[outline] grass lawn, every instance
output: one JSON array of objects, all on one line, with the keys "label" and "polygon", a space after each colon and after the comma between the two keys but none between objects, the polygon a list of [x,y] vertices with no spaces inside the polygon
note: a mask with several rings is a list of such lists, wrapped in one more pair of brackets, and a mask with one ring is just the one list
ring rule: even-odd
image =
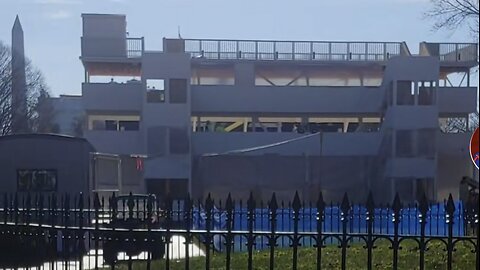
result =
[{"label": "grass lawn", "polygon": [[[475,269],[475,253],[471,252],[472,247],[465,243],[459,243],[456,247],[457,251],[453,254],[453,268],[461,270],[471,270]],[[438,242],[433,242],[429,245],[429,249],[425,255],[425,269],[446,269],[447,252],[443,250],[443,246]],[[419,269],[419,253],[414,243],[406,241],[402,245],[403,249],[399,251],[399,269],[411,270],[415,269]],[[385,242],[379,242],[376,249],[373,252],[373,269],[392,269],[392,251]],[[367,261],[367,252],[361,245],[357,244],[351,246],[347,252],[347,269],[366,269]],[[322,250],[322,269],[340,269],[341,263],[341,250],[335,246],[328,246]],[[298,269],[316,269],[316,249],[312,248],[299,248]],[[292,268],[292,253],[291,249],[278,249],[275,253],[275,269],[283,270]],[[269,250],[263,251],[255,251],[253,259],[254,269],[269,269]],[[247,268],[247,253],[241,252],[232,254],[232,269],[242,270]],[[211,258],[211,264],[210,269],[225,269],[225,255],[221,253],[215,253]],[[190,269],[205,269],[205,257],[190,258]],[[170,268],[176,270],[184,269],[185,261],[182,260],[171,261]],[[163,259],[162,261],[155,261],[151,263],[151,269],[160,270],[165,268]],[[147,262],[133,262],[133,269],[138,270],[146,269]],[[115,268],[117,269],[128,269],[127,265],[122,263]]]}]

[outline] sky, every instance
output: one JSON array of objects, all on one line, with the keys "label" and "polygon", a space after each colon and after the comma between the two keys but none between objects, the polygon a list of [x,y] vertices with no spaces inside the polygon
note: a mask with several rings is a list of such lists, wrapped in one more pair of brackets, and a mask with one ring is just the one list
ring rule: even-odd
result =
[{"label": "sky", "polygon": [[82,30],[81,13],[110,13],[127,15],[127,29],[130,37],[145,37],[146,50],[161,50],[162,37],[178,37],[178,28],[183,38],[254,39],[336,41],[406,41],[412,54],[418,52],[418,44],[423,41],[438,42],[472,42],[473,38],[468,31],[468,27],[454,31],[432,31],[433,21],[425,19],[423,14],[430,8],[430,0],[0,0],[0,40],[10,46],[11,40],[11,29],[16,15],[19,15],[25,35],[25,53],[43,73],[54,97],[60,94],[81,94],[81,84],[85,78],[80,58],[80,39]]}]

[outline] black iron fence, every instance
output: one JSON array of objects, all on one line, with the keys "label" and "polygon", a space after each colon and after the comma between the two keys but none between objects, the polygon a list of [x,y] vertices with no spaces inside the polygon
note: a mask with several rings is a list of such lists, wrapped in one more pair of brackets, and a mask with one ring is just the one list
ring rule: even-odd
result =
[{"label": "black iron fence", "polygon": [[[181,263],[184,269],[198,269],[192,264],[193,260],[202,260],[202,269],[210,269],[215,256],[222,256],[223,269],[233,269],[232,262],[234,256],[241,253],[246,259],[242,269],[256,269],[254,258],[258,253],[269,257],[267,269],[286,268],[299,269],[299,249],[310,249],[315,255],[311,269],[322,269],[325,249],[332,246],[339,247],[339,269],[347,269],[347,253],[351,246],[359,246],[366,251],[365,265],[358,265],[359,269],[376,269],[373,258],[377,244],[382,241],[387,244],[391,251],[393,269],[398,269],[401,244],[405,241],[413,242],[418,253],[418,269],[425,269],[425,255],[431,242],[439,242],[444,249],[447,268],[451,270],[456,247],[461,244],[466,244],[476,256],[474,264],[479,270],[478,199],[465,204],[453,201],[452,196],[442,203],[432,204],[425,197],[416,204],[402,205],[398,193],[391,205],[376,205],[371,194],[364,204],[352,204],[346,194],[340,204],[325,203],[321,194],[316,202],[302,202],[297,193],[291,202],[277,201],[275,193],[267,203],[255,201],[252,194],[246,202],[233,200],[229,195],[225,201],[215,201],[209,196],[205,201],[161,199],[151,195],[136,195],[101,197],[95,194],[92,198],[80,194],[73,196],[18,194],[4,195],[0,215],[0,267],[36,267],[48,269],[93,269],[108,268],[115,269],[119,265],[131,269],[155,269],[154,265],[161,265],[166,269],[173,269],[172,262]],[[287,249],[290,253],[289,265],[277,265],[278,251]],[[136,266],[138,259],[145,262]]]}]

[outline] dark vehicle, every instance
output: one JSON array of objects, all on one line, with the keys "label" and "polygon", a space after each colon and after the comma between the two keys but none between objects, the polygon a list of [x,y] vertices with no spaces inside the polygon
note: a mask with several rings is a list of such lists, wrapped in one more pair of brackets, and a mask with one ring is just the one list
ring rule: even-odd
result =
[{"label": "dark vehicle", "polygon": [[156,199],[154,195],[147,195],[130,194],[111,198],[110,205],[110,213],[107,218],[104,215],[102,225],[104,227],[114,229],[120,229],[119,231],[111,230],[106,237],[106,241],[103,245],[104,259],[107,264],[113,264],[117,259],[119,252],[125,252],[127,256],[137,256],[143,252],[147,252],[151,254],[150,258],[154,260],[163,258],[165,251],[164,241],[160,237],[155,241],[144,241],[144,239],[150,239],[153,237],[145,235],[149,232],[146,231],[144,236],[140,233],[136,232],[133,240],[129,233],[124,230],[120,231],[122,229],[158,229],[162,227],[161,217],[156,203]]}]

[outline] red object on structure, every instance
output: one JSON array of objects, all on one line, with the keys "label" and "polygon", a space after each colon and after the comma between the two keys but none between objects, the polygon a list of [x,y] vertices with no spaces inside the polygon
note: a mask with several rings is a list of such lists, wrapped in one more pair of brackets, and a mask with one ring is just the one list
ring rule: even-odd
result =
[{"label": "red object on structure", "polygon": [[470,154],[471,158],[477,169],[479,168],[479,151],[480,146],[479,137],[480,136],[479,132],[479,128],[477,126],[477,128],[472,136],[472,137],[470,141]]},{"label": "red object on structure", "polygon": [[142,171],[144,167],[143,164],[143,159],[141,157],[137,157],[136,160],[136,168],[138,171]]}]

